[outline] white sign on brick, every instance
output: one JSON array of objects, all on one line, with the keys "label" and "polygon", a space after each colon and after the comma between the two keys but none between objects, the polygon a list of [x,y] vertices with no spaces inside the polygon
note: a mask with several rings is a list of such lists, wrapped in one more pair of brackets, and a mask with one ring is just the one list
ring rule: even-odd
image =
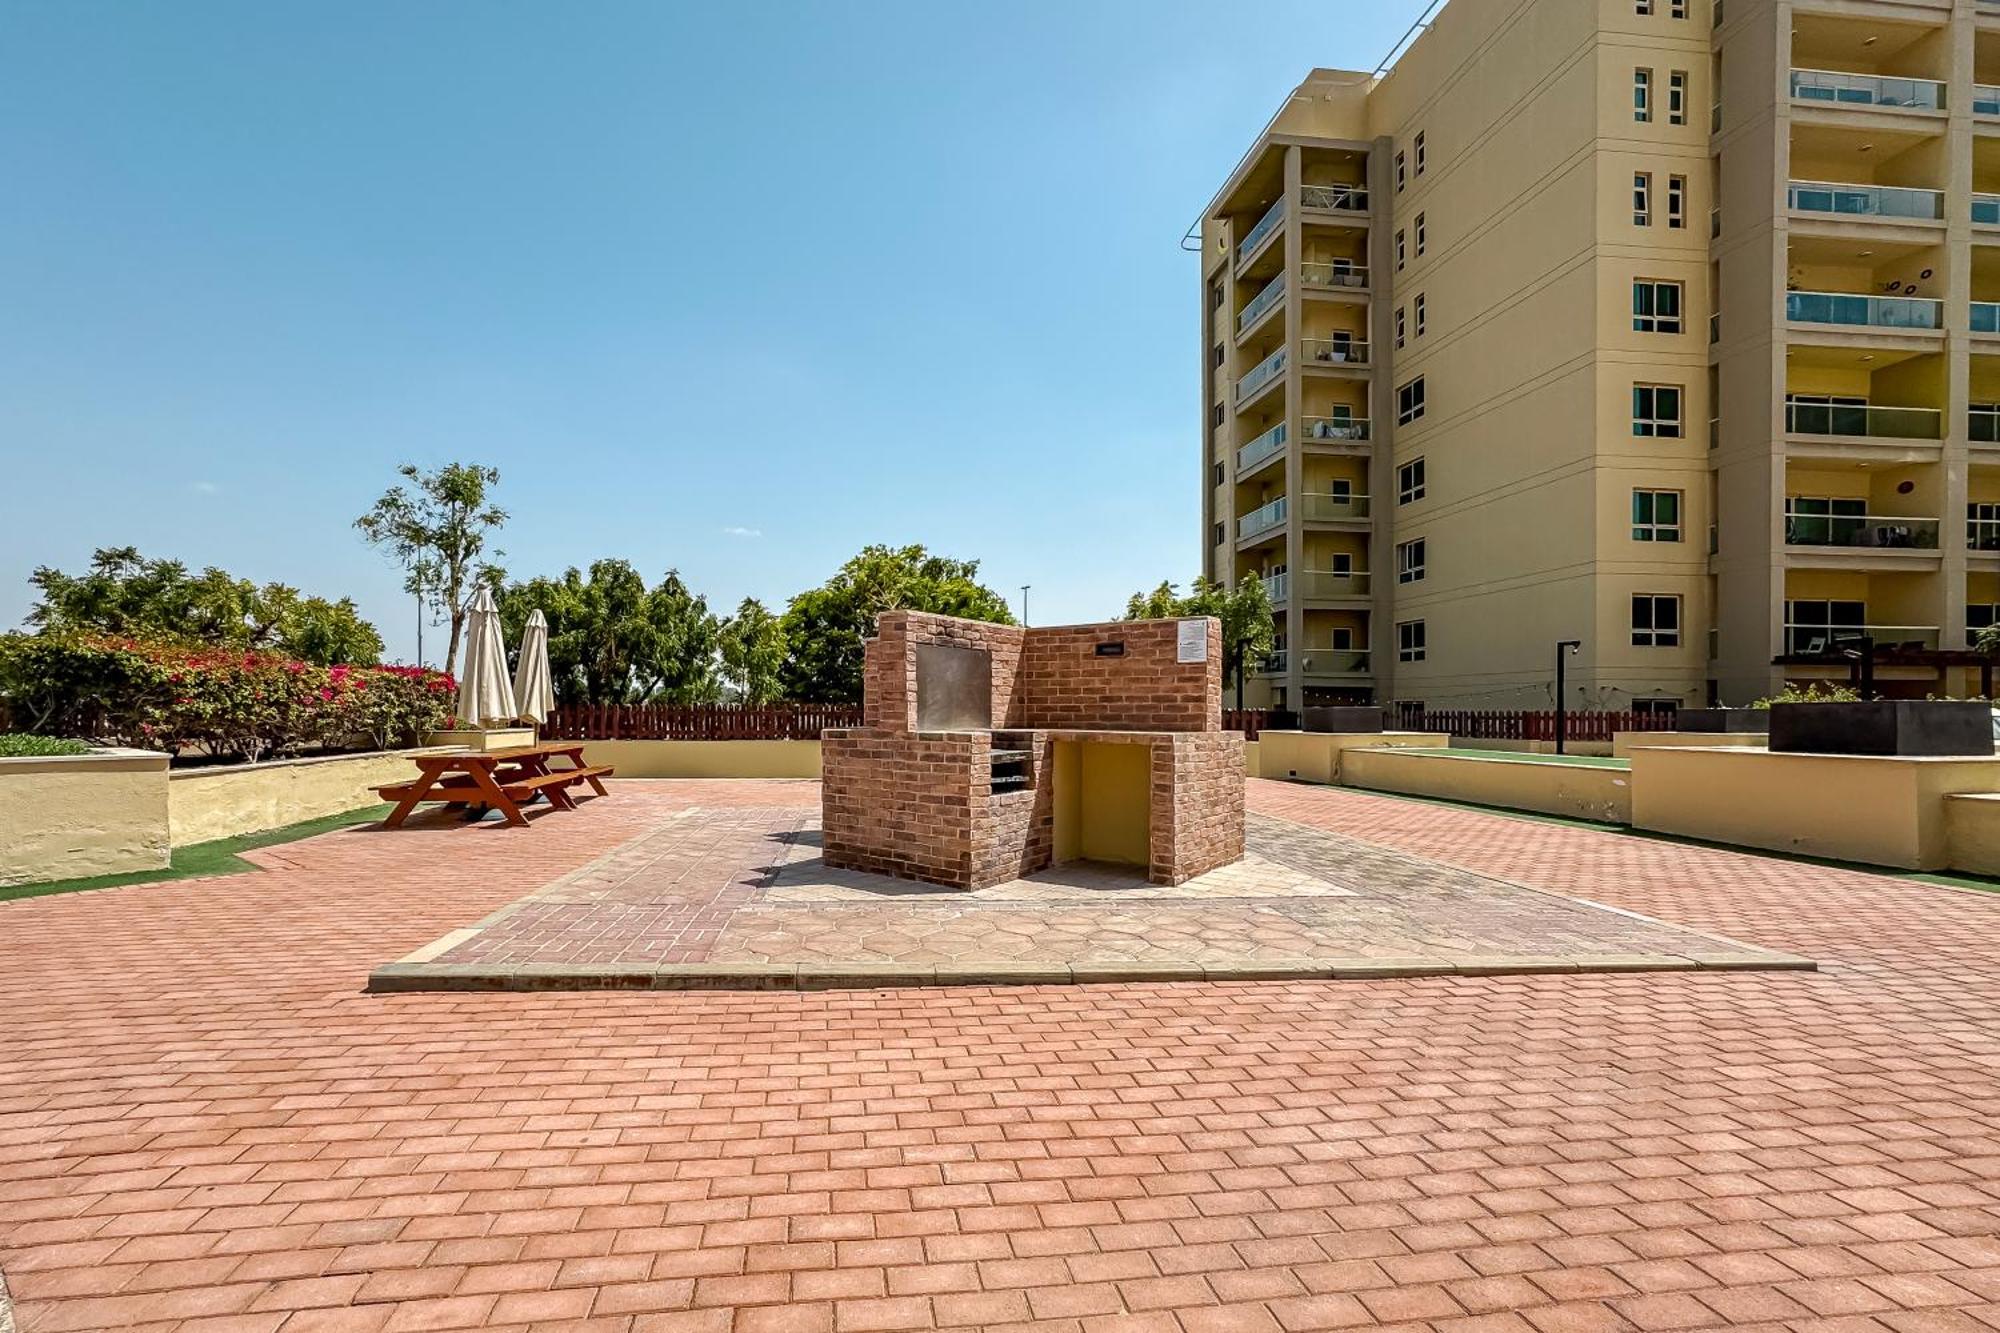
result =
[{"label": "white sign on brick", "polygon": [[1189,619],[1178,622],[1177,660],[1181,663],[1202,663],[1208,661],[1208,624],[1206,619]]}]

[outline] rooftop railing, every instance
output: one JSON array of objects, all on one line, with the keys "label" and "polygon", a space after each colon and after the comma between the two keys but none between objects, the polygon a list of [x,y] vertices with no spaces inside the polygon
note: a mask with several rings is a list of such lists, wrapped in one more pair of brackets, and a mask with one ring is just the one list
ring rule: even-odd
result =
[{"label": "rooftop railing", "polygon": [[1366,365],[1369,359],[1369,346],[1367,342],[1348,339],[1322,339],[1309,338],[1301,340],[1302,365]]},{"label": "rooftop railing", "polygon": [[1837,436],[1937,440],[1942,435],[1942,411],[1936,408],[1787,402],[1786,407],[1786,429],[1788,433]]},{"label": "rooftop railing", "polygon": [[1847,326],[1912,329],[1938,329],[1941,325],[1939,301],[1927,298],[1878,296],[1846,293],[1795,292],[1787,292],[1787,319],[1797,322]]},{"label": "rooftop railing", "polygon": [[1941,191],[1913,187],[1805,181],[1792,181],[1788,183],[1787,205],[1795,211],[1828,215],[1930,220],[1943,218],[1943,195]]},{"label": "rooftop railing", "polygon": [[1237,250],[1237,260],[1239,264],[1246,260],[1282,222],[1284,215],[1284,201],[1281,196],[1266,212],[1244,237]]},{"label": "rooftop railing", "polygon": [[1250,538],[1284,525],[1288,509],[1286,497],[1280,497],[1239,518],[1238,540]]},{"label": "rooftop railing", "polygon": [[1265,313],[1276,306],[1284,298],[1286,287],[1284,275],[1280,274],[1268,282],[1239,314],[1237,329],[1239,334],[1248,329]]},{"label": "rooftop railing", "polygon": [[1808,546],[1889,549],[1937,549],[1940,521],[1935,518],[1877,515],[1836,515],[1801,512],[1788,506],[1785,513],[1785,545],[1790,546]]},{"label": "rooftop railing", "polygon": [[1288,440],[1288,425],[1281,422],[1256,437],[1241,448],[1237,455],[1237,470],[1240,475],[1249,471],[1267,459],[1283,452]]},{"label": "rooftop railing", "polygon": [[1944,84],[1931,80],[1795,68],[1790,71],[1790,95],[1794,100],[1832,103],[1851,106],[1904,108],[1923,110],[1941,110],[1945,104]]},{"label": "rooftop railing", "polygon": [[1281,346],[1247,372],[1237,384],[1236,397],[1239,404],[1246,401],[1284,372],[1287,361],[1287,349]]}]

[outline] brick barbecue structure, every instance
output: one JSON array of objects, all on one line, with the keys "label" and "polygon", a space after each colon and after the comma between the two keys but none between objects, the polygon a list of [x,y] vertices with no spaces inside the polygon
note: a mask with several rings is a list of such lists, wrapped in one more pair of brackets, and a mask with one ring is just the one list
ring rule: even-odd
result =
[{"label": "brick barbecue structure", "polygon": [[994,885],[1073,859],[1142,865],[1151,883],[1173,885],[1243,857],[1243,738],[1221,729],[1221,635],[1216,619],[1028,628],[898,610],[883,614],[865,649],[863,726],[823,733],[823,838],[826,864],[966,888]]}]

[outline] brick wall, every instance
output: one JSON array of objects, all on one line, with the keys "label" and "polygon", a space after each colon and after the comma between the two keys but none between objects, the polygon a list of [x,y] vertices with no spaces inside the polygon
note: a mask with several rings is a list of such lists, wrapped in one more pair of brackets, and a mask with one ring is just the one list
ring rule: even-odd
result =
[{"label": "brick wall", "polygon": [[1150,877],[1157,883],[1178,884],[1210,870],[1242,859],[1244,843],[1243,737],[1235,731],[1178,735],[1158,741],[1155,752],[1151,811],[1153,864]]},{"label": "brick wall", "polygon": [[826,864],[964,887],[972,883],[973,809],[985,799],[988,744],[982,736],[916,737],[897,733],[860,730],[826,731],[822,744],[822,800],[824,856]]},{"label": "brick wall", "polygon": [[991,664],[993,726],[999,728],[1016,724],[1010,720],[1015,708],[1015,691],[1026,631],[1022,627],[973,621],[921,612],[897,611],[883,613],[878,619],[876,636],[864,644],[864,726],[902,731],[914,730],[917,704],[916,645],[937,644],[986,651]]},{"label": "brick wall", "polygon": [[[1185,731],[1218,731],[1221,724],[1221,633],[1219,620],[1208,619],[1208,661],[1184,664],[1177,661],[1178,621],[1146,621],[1031,629],[1027,633],[1012,725],[1033,728]],[[1110,641],[1123,644],[1122,656],[1097,657],[1096,646]]]}]

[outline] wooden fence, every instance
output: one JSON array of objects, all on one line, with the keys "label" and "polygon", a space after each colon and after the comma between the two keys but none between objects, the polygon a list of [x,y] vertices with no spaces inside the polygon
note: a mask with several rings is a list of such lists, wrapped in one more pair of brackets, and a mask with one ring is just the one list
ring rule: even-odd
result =
[{"label": "wooden fence", "polygon": [[[1417,705],[1400,707],[1396,725],[1405,730],[1444,732],[1459,738],[1531,741],[1554,741],[1556,734],[1554,710],[1433,710]],[[1673,712],[1641,712],[1625,710],[1569,710],[1565,716],[1565,735],[1568,740],[1610,742],[1619,731],[1671,731],[1676,724]]]},{"label": "wooden fence", "polygon": [[824,729],[861,726],[862,711],[859,705],[787,703],[763,705],[589,705],[556,709],[540,730],[545,740],[817,740]]},{"label": "wooden fence", "polygon": [[1261,730],[1272,725],[1270,710],[1256,709],[1224,709],[1222,717],[1222,731],[1240,730],[1248,741],[1256,740]]}]

